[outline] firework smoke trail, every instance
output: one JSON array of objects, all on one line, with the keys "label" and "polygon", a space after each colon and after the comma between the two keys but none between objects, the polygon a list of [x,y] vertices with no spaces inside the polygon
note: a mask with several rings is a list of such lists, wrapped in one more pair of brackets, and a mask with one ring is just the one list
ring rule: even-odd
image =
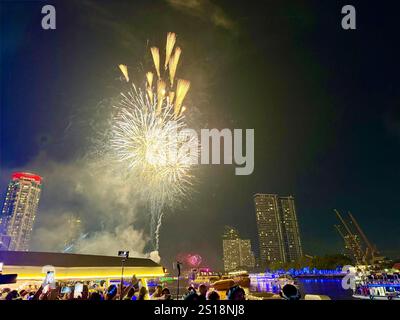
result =
[{"label": "firework smoke trail", "polygon": [[[181,52],[180,48],[176,48],[175,54],[171,56],[176,37],[174,33],[168,33],[166,50],[165,73],[169,79],[169,86],[162,78],[160,71],[160,62],[159,49],[151,46],[151,52],[158,80],[153,82],[153,72],[146,72],[146,85],[143,90],[132,83],[131,89],[126,93],[121,93],[121,97],[116,107],[118,111],[112,121],[111,130],[110,147],[118,162],[125,166],[139,187],[140,191],[148,202],[151,214],[150,231],[153,238],[154,250],[158,250],[159,234],[162,222],[163,210],[185,196],[191,188],[193,179],[191,172],[194,164],[197,160],[199,148],[197,138],[184,131],[187,127],[183,113],[186,108],[181,105],[190,87],[190,81],[180,79],[174,82],[177,83],[175,90],[173,85],[177,65]],[[121,70],[128,82],[129,77],[126,66],[122,65]],[[172,67],[172,71],[166,69]]]},{"label": "firework smoke trail", "polygon": [[154,235],[153,243],[153,247],[157,252],[158,248],[159,238],[159,234],[162,222],[163,212],[163,204],[153,200],[150,204],[150,209],[152,213],[151,217],[151,221],[150,228],[151,228],[150,233]]}]

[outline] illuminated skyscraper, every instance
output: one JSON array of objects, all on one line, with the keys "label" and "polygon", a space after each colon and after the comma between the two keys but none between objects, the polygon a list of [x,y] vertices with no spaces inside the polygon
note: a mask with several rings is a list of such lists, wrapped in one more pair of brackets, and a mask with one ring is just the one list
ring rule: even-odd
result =
[{"label": "illuminated skyscraper", "polygon": [[279,197],[280,203],[281,221],[283,225],[282,228],[283,232],[283,236],[285,251],[285,256],[286,262],[294,262],[299,260],[303,255],[298,223],[294,200],[294,196],[289,196],[285,197]]},{"label": "illuminated skyscraper", "polygon": [[280,220],[278,195],[273,194],[256,194],[254,198],[256,211],[256,216],[258,232],[260,255],[260,264],[264,265],[269,262],[284,262],[285,258],[282,225]]},{"label": "illuminated skyscraper", "polygon": [[302,257],[302,250],[296,212],[293,197],[280,197],[275,194],[256,194],[254,197],[256,212],[260,254],[260,261],[261,265],[265,265],[269,263],[279,263],[292,262],[296,261]]},{"label": "illuminated skyscraper", "polygon": [[247,239],[241,239],[237,231],[231,227],[226,226],[223,236],[223,254],[224,270],[228,272],[237,270],[241,268],[253,268],[255,264],[255,260],[253,252],[251,250],[251,241]]},{"label": "illuminated skyscraper", "polygon": [[254,268],[255,264],[255,257],[253,252],[251,248],[251,241],[248,239],[241,239],[240,242],[240,262],[239,267],[250,268]]},{"label": "illuminated skyscraper", "polygon": [[13,174],[7,190],[6,196],[0,217],[0,233],[3,239],[9,239],[9,240],[6,246],[4,245],[5,241],[3,241],[3,246],[8,247],[9,250],[24,251],[28,251],[34,222],[41,192],[41,184],[42,178],[39,176],[34,174],[22,172],[15,172]]}]

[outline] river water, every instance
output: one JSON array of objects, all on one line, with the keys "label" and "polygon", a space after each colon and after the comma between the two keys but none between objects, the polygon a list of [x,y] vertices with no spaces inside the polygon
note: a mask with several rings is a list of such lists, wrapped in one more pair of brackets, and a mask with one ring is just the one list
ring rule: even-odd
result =
[{"label": "river water", "polygon": [[[352,291],[343,289],[341,284],[342,278],[322,278],[296,278],[296,284],[298,285],[303,298],[307,294],[314,294],[325,295],[329,297],[333,300],[345,300],[352,299]],[[250,286],[250,292],[273,292],[277,293],[279,289],[271,286],[271,285],[265,282],[260,281],[255,285]],[[172,283],[168,283],[167,285],[173,295],[175,296],[177,292],[177,286],[176,281]],[[181,294],[186,291],[187,283],[185,282],[181,282],[180,292]]]},{"label": "river water", "polygon": [[341,278],[297,278],[296,281],[299,286],[303,297],[306,294],[316,294],[325,295],[329,296],[332,300],[345,300],[352,299],[352,290],[347,290],[343,289],[341,284],[342,280]]},{"label": "river water", "polygon": [[[352,290],[346,290],[342,288],[342,278],[317,277],[319,278],[296,278],[296,283],[300,290],[302,297],[303,297],[307,294],[323,295],[327,296],[333,300],[343,300],[352,299]],[[274,281],[269,281],[265,279],[261,278],[256,281],[253,280],[250,287],[250,292],[266,292],[279,293],[280,287],[275,284]]]}]

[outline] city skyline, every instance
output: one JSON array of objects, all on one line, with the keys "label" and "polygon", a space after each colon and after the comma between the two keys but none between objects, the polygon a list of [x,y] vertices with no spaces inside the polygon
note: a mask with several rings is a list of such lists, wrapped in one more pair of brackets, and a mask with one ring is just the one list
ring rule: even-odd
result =
[{"label": "city skyline", "polygon": [[[298,262],[303,256],[303,249],[301,243],[297,216],[293,196],[280,196],[276,194],[264,194],[256,193],[254,196],[255,211],[258,228],[258,242],[252,245],[250,239],[242,239],[236,229],[228,226],[224,226],[223,245],[223,253],[222,258],[225,271],[232,271],[237,270],[241,265],[250,268],[255,268],[257,264],[268,266],[261,261],[283,263],[287,263]],[[10,205],[9,196],[12,193],[17,193],[20,191],[14,186],[16,181],[39,183],[32,188],[38,187],[39,193],[36,193],[36,202],[38,205],[41,188],[41,182],[43,178],[38,175],[26,172],[14,172],[11,177],[6,196],[3,203],[2,214],[0,217],[0,227],[1,245],[0,250],[8,250],[29,251],[30,244],[29,243],[37,212],[37,205],[31,212],[28,217],[31,224],[30,233],[24,235],[18,243],[13,239],[16,233],[23,234],[17,225],[13,236],[14,223],[10,223],[14,214],[5,214],[15,207]],[[262,236],[263,231],[260,231],[260,213],[272,210],[276,219],[274,228],[276,226],[280,231],[272,236],[279,242],[277,246],[269,245],[269,250],[275,258],[266,257],[266,252],[261,248],[266,245],[261,242],[265,241]],[[67,220],[66,230],[68,230],[67,236],[62,245],[64,249],[54,251],[67,252],[74,252],[74,245],[82,238],[87,236],[82,227],[80,217],[72,215]],[[344,240],[344,246],[340,251],[359,262],[361,253],[354,254],[355,251],[353,241],[358,241],[359,238],[352,240],[347,234],[344,236],[340,226],[334,225],[335,228]],[[234,257],[231,262],[226,262],[226,257],[229,250],[235,253]],[[234,244],[224,244],[227,239],[234,240]],[[259,247],[259,251],[254,255],[254,248]],[[227,264],[236,265],[232,268],[226,267]],[[236,263],[237,258],[239,262],[246,261],[246,264]],[[227,235],[230,229],[231,234]],[[242,259],[243,254],[246,257]]]}]

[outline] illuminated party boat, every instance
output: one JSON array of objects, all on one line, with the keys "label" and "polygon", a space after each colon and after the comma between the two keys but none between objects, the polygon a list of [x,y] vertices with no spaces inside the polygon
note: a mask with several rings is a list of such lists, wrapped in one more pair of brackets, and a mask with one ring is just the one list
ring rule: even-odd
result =
[{"label": "illuminated party boat", "polygon": [[382,300],[400,300],[400,277],[398,273],[389,274],[383,273],[376,274],[371,274],[366,276],[356,277],[355,286],[353,293],[353,297],[357,299]]}]

